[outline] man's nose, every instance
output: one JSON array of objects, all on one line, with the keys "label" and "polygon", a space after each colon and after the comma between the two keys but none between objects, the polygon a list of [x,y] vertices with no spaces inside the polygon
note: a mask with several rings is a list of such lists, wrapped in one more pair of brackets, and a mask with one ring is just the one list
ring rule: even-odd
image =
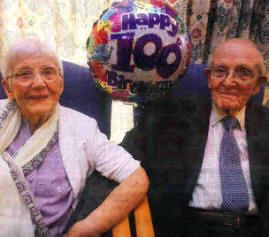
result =
[{"label": "man's nose", "polygon": [[227,76],[224,80],[223,84],[227,86],[232,86],[236,84],[237,77],[234,71],[230,71],[232,72],[229,72]]}]

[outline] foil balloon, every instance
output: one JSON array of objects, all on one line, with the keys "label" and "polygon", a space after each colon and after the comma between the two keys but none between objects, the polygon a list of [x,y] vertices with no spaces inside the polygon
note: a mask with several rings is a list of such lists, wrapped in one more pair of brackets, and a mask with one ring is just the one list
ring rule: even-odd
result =
[{"label": "foil balloon", "polygon": [[108,9],[104,12],[100,18],[93,26],[91,34],[87,41],[87,48],[89,64],[92,75],[98,86],[109,93],[113,99],[130,102],[136,102],[147,97],[155,97],[164,95],[167,91],[174,87],[180,75],[183,75],[188,64],[191,50],[191,45],[189,35],[186,27],[176,10],[166,3],[159,0],[129,0],[115,3]]}]

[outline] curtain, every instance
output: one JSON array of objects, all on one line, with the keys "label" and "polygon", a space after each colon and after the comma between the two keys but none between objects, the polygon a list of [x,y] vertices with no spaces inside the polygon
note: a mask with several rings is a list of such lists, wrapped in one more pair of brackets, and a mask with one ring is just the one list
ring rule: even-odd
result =
[{"label": "curtain", "polygon": [[104,9],[108,8],[108,0],[23,0],[0,0],[0,55],[7,50],[9,44],[18,38],[26,37],[37,38],[48,43],[53,46],[55,50],[62,59],[87,66],[86,41],[88,36],[89,36],[93,22],[96,21]]},{"label": "curtain", "polygon": [[269,68],[269,0],[217,0],[205,1],[201,0],[195,1],[189,1],[189,13],[187,19],[187,23],[192,39],[193,47],[193,51],[191,60],[196,63],[207,63],[213,49],[226,39],[235,37],[248,38],[252,39],[256,43],[263,54],[265,59],[267,68]]}]

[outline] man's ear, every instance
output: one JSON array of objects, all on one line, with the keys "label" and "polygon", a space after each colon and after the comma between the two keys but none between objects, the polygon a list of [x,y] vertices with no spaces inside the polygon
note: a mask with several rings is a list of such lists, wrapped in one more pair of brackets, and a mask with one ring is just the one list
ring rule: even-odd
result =
[{"label": "man's ear", "polygon": [[263,76],[259,76],[257,84],[255,90],[254,88],[254,93],[252,94],[256,95],[260,90],[262,86],[266,83],[268,79],[266,75],[261,75]]},{"label": "man's ear", "polygon": [[3,79],[2,82],[3,87],[5,92],[9,99],[14,99],[14,97],[10,83],[5,79]]}]

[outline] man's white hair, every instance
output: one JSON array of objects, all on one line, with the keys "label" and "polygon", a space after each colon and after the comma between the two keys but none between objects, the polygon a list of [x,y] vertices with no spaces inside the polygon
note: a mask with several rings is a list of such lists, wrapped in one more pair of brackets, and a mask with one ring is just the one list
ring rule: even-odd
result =
[{"label": "man's white hair", "polygon": [[247,44],[251,47],[257,51],[261,58],[261,62],[258,66],[258,70],[260,75],[265,75],[268,73],[266,68],[265,66],[264,59],[263,55],[261,51],[257,46],[251,39],[237,38],[230,38],[232,39],[228,39],[222,43],[217,47],[214,48],[212,52],[212,56],[210,58],[208,64],[210,69],[211,67],[212,69],[214,62],[214,56],[217,50],[221,47],[223,47],[223,45],[228,44],[233,42],[237,43],[236,42],[243,44]]},{"label": "man's white hair", "polygon": [[12,73],[13,64],[22,56],[27,55],[34,55],[39,54],[48,56],[54,59],[56,65],[59,69],[59,73],[63,76],[63,68],[61,60],[59,58],[52,48],[52,47],[45,43],[37,39],[31,39],[23,38],[25,39],[20,39],[10,46],[5,56],[2,58],[1,63],[1,70],[3,78],[4,79],[8,78]]}]

